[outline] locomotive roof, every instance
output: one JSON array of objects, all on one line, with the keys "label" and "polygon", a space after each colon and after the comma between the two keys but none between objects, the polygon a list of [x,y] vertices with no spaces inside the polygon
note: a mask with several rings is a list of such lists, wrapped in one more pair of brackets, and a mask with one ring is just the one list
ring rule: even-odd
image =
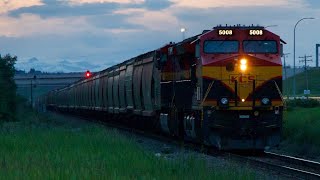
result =
[{"label": "locomotive roof", "polygon": [[263,26],[257,25],[253,25],[253,24],[248,26],[244,25],[236,24],[238,25],[228,25],[226,24],[225,26],[221,25],[216,25],[218,26],[213,27],[213,30],[218,29],[231,29],[229,28],[236,29],[254,29],[252,28],[257,29],[265,29],[265,27]]}]

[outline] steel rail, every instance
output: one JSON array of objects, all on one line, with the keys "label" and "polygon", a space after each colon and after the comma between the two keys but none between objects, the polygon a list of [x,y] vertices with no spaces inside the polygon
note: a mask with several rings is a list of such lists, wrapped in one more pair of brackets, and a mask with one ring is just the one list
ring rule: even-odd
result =
[{"label": "steel rail", "polygon": [[[238,160],[236,161],[246,162],[255,167],[257,167],[268,170],[274,171],[289,177],[293,177],[303,179],[320,179],[320,173],[317,173],[311,172],[307,170],[303,170],[290,166],[290,164],[282,165],[277,164],[269,162],[264,161],[263,158],[259,159],[260,158],[252,158],[235,154],[230,154],[229,156],[233,159]],[[274,158],[278,158],[277,154],[272,157]],[[305,162],[307,162],[307,160],[302,161]]]},{"label": "steel rail", "polygon": [[264,153],[267,157],[275,159],[278,159],[285,162],[293,164],[310,168],[314,169],[320,173],[320,162],[313,161],[304,159],[291,156],[281,154],[277,154],[272,152],[269,152],[265,151]]}]

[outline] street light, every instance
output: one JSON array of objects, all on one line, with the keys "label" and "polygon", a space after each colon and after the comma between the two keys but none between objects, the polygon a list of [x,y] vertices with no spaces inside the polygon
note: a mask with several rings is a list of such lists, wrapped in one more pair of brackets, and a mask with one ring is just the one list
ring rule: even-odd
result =
[{"label": "street light", "polygon": [[181,28],[180,30],[182,34],[182,40],[186,39],[185,38],[185,34],[186,28]]},{"label": "street light", "polygon": [[271,27],[277,27],[279,25],[267,25],[269,26],[265,26],[264,28]]},{"label": "street light", "polygon": [[308,19],[316,19],[312,17],[308,17],[310,18],[303,18],[298,21],[297,22],[294,27],[294,48],[293,55],[294,59],[294,63],[293,67],[294,65],[293,69],[294,67],[293,72],[293,95],[295,99],[296,97],[296,79],[295,74],[296,76],[295,69],[296,71],[295,62],[295,34],[297,25],[302,21]]}]

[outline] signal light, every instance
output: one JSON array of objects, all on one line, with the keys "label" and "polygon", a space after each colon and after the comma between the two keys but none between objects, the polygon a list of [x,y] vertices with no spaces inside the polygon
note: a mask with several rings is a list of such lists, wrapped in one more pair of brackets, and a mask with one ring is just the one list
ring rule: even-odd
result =
[{"label": "signal light", "polygon": [[88,78],[91,76],[91,73],[88,69],[85,74],[85,77]]}]

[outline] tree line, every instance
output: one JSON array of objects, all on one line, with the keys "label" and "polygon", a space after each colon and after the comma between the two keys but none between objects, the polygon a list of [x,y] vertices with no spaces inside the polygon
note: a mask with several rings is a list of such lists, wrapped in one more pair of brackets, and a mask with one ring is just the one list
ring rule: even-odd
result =
[{"label": "tree line", "polygon": [[8,55],[2,56],[0,54],[0,120],[4,120],[8,121],[13,120],[15,119],[16,105],[16,88],[17,88],[14,80],[15,68],[14,66],[17,60],[17,58],[18,57],[7,54]]}]

